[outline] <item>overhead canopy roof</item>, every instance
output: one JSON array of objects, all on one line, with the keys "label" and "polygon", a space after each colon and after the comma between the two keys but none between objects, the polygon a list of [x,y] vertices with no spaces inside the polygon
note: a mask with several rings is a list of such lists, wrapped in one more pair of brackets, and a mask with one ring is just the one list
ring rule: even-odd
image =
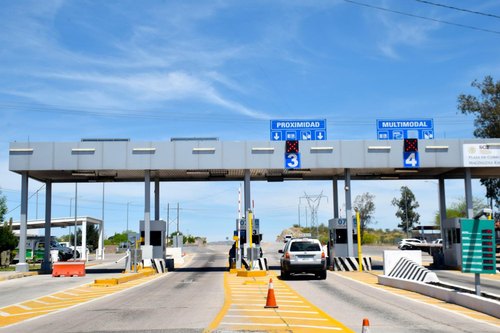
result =
[{"label": "overhead canopy roof", "polygon": [[[62,218],[56,218],[51,220],[51,227],[70,227],[75,225],[75,217],[64,217]],[[27,229],[40,229],[45,228],[45,220],[40,219],[36,220],[31,220],[27,221]],[[102,221],[98,219],[90,217],[77,217],[76,222],[77,225],[81,225],[85,222],[91,224],[97,224],[101,225]],[[20,223],[21,222],[17,221],[12,223],[12,230],[20,230]]]},{"label": "overhead canopy roof", "polygon": [[500,177],[500,139],[434,140],[419,140],[419,168],[404,168],[403,141],[378,141],[374,140],[346,141],[300,141],[300,167],[289,170],[285,165],[285,145],[284,141],[245,142],[206,140],[198,140],[150,142],[116,141],[52,142],[14,142],[10,144],[9,170],[18,173],[28,173],[29,177],[45,182],[100,182],[111,181],[120,182],[143,181],[145,171],[150,170],[151,177],[164,181],[198,181],[243,180],[246,169],[250,171],[251,179],[273,181],[305,179],[310,180],[329,180],[335,177],[343,178],[345,168],[350,169],[352,179],[399,179],[464,178],[464,168],[469,167],[473,178]]}]

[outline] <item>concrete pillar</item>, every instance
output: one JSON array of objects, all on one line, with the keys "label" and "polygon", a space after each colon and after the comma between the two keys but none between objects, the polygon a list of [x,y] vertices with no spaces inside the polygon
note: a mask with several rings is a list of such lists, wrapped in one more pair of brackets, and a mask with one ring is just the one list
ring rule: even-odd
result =
[{"label": "concrete pillar", "polygon": [[344,169],[345,183],[345,193],[346,215],[346,219],[347,235],[348,257],[354,257],[353,248],[353,222],[352,218],[351,195],[351,178],[350,169]]},{"label": "concrete pillar", "polygon": [[441,238],[444,239],[443,230],[442,225],[443,227],[443,222],[446,218],[446,202],[445,197],[446,199],[445,192],[445,182],[444,178],[439,178],[439,210],[440,218],[441,234]]},{"label": "concrete pillar", "polygon": [[[250,178],[250,170],[245,170],[244,179],[244,214],[246,222],[247,227],[246,228],[246,246],[249,246],[249,242],[250,238],[252,235],[252,230],[250,230],[250,226],[248,222],[248,213],[251,208],[251,199]],[[242,258],[246,254],[244,253],[244,249],[240,249],[242,253],[241,254]],[[247,256],[248,258],[248,253]]]},{"label": "concrete pillar", "polygon": [[150,244],[150,171],[146,169],[145,174],[145,197],[144,218],[144,231],[145,229],[144,244],[147,246],[151,245]]},{"label": "concrete pillar", "polygon": [[98,248],[96,254],[96,259],[103,260],[105,255],[104,252],[104,205],[105,199],[104,201],[105,195],[105,183],[103,183],[102,194],[102,215],[101,222],[99,225],[99,233]]},{"label": "concrete pillar", "polygon": [[87,224],[86,220],[83,220],[82,223],[82,239],[81,254],[80,252],[81,257],[80,258],[85,261],[88,259],[87,256],[87,250],[86,252],[87,246]]},{"label": "concrete pillar", "polygon": [[26,252],[27,230],[27,223],[28,201],[28,174],[24,171],[21,176],[21,204],[20,227],[19,250],[19,254],[18,256],[19,260],[16,266],[16,272],[29,272],[29,267],[26,261]]},{"label": "concrete pillar", "polygon": [[158,175],[155,179],[155,211],[154,220],[156,221],[160,220],[160,181]]},{"label": "concrete pillar", "polygon": [[339,211],[338,192],[338,179],[335,177],[333,180],[333,217],[335,218],[339,218]]},{"label": "concrete pillar", "polygon": [[45,185],[46,192],[45,207],[45,233],[44,244],[45,242],[44,256],[41,268],[41,270],[47,272],[52,270],[51,256],[50,253],[51,248],[50,244],[51,236],[51,205],[52,189],[52,185],[51,181],[47,181]]},{"label": "concrete pillar", "polygon": [[465,194],[467,213],[467,217],[468,219],[472,219],[474,217],[473,208],[472,190],[471,179],[471,172],[470,168],[465,168]]}]

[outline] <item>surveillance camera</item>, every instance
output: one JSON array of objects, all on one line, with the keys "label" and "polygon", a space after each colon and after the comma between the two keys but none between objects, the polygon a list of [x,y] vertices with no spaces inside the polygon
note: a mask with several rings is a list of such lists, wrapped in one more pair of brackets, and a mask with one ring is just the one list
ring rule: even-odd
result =
[{"label": "surveillance camera", "polygon": [[492,213],[492,209],[488,208],[483,208],[481,211],[474,216],[474,219],[478,219],[482,217],[483,215],[486,216],[491,215]]}]

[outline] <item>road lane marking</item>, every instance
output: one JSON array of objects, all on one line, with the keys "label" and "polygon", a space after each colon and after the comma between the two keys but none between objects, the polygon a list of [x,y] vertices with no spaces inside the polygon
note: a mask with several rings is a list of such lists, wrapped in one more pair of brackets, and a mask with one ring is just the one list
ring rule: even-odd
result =
[{"label": "road lane marking", "polygon": [[49,315],[56,312],[65,310],[79,305],[97,300],[127,290],[151,282],[168,274],[158,274],[110,287],[102,287],[96,288],[91,284],[87,284],[69,289],[65,291],[60,291],[53,294],[40,297],[36,299],[24,301],[19,303],[0,308],[0,328],[2,328],[19,323],[26,320]]},{"label": "road lane marking", "polygon": [[[339,331],[343,330],[342,328],[338,327],[319,326],[305,325],[291,325],[284,323],[277,324],[273,323],[249,323],[243,322],[239,323],[225,322],[220,323],[223,325],[228,325],[249,326],[260,326],[281,327],[285,327],[289,328],[290,327],[305,328],[319,330],[334,330]],[[353,331],[348,331],[351,332]]]},{"label": "road lane marking", "polygon": [[[244,331],[258,326],[258,330],[275,332],[284,330],[288,332],[325,332],[336,331],[354,333],[349,328],[334,319],[301,296],[287,284],[276,277],[275,273],[271,273],[270,276],[243,278],[232,274],[224,273],[224,282],[225,301],[221,310],[214,319],[205,332],[222,331]],[[279,308],[265,308],[268,291],[268,281],[271,276],[273,280],[273,288]]]}]

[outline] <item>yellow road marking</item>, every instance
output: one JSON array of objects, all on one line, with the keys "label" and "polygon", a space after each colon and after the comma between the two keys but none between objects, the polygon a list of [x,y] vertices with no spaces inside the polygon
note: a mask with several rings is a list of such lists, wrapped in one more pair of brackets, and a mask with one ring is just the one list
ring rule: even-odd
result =
[{"label": "yellow road marking", "polygon": [[48,314],[93,300],[133,287],[160,277],[161,275],[154,275],[115,286],[106,288],[102,287],[96,288],[91,285],[80,286],[60,292],[30,300],[21,303],[0,308],[0,327],[3,327],[21,322],[28,319]]},{"label": "yellow road marking", "polygon": [[301,296],[285,283],[273,276],[273,287],[279,308],[264,308],[267,298],[269,277],[262,277],[244,278],[224,273],[225,304],[214,320],[204,332],[210,332],[216,330],[244,331],[256,326],[260,330],[278,332],[329,332],[333,331],[346,332],[354,332],[334,319]]}]

